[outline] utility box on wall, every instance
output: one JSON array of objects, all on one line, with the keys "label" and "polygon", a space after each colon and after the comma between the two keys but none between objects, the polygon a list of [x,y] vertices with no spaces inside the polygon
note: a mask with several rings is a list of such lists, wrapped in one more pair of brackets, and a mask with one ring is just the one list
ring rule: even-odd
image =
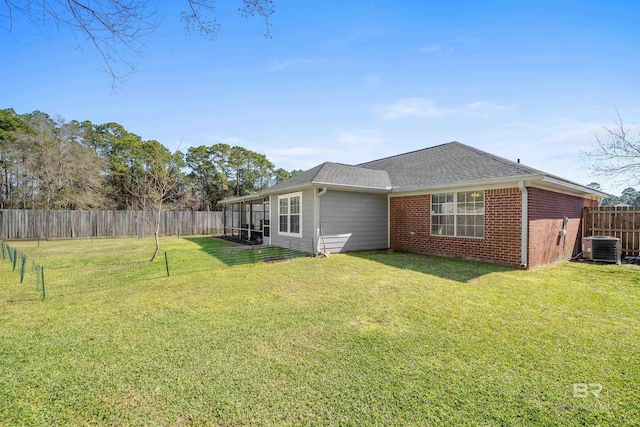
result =
[{"label": "utility box on wall", "polygon": [[582,242],[583,250],[583,257],[588,260],[604,262],[612,262],[620,265],[621,256],[620,243],[620,239],[614,237],[604,236],[592,236],[590,237],[584,237]]}]

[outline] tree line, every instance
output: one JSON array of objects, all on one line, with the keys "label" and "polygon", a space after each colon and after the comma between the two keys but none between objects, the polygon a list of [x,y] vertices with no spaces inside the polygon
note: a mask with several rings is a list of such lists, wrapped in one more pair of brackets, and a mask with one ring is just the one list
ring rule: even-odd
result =
[{"label": "tree line", "polygon": [[145,140],[116,123],[94,124],[89,121],[64,120],[39,111],[20,115],[12,109],[1,109],[0,114],[0,209],[156,209],[159,201],[162,205],[194,210],[217,209],[217,202],[225,197],[246,195],[266,188],[270,182],[280,182],[299,172],[278,168],[264,155],[239,146],[224,144],[203,145],[173,152],[156,140]]},{"label": "tree line", "polygon": [[[638,191],[632,187],[627,187],[622,191],[620,196],[613,195],[609,197],[603,199],[601,205],[604,206],[640,206],[640,191]],[[602,190],[601,186],[598,182],[594,182],[587,184],[587,187],[592,188],[596,190]]]},{"label": "tree line", "polygon": [[620,196],[614,196],[607,198],[602,201],[602,206],[640,206],[640,192],[632,187],[628,187],[622,191]]}]

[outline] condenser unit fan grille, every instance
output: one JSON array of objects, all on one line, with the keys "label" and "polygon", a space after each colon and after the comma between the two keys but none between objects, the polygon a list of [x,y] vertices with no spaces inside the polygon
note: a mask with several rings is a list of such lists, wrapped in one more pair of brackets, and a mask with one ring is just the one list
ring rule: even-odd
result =
[{"label": "condenser unit fan grille", "polygon": [[620,261],[620,240],[617,238],[605,236],[594,236],[590,237],[583,238],[583,254],[584,258],[596,261],[612,262],[619,263]]}]

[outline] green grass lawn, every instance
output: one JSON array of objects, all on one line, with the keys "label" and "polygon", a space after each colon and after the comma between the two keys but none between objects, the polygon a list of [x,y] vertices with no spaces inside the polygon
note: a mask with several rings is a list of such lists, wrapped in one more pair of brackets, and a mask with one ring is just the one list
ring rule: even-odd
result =
[{"label": "green grass lawn", "polygon": [[[178,263],[176,275],[131,277],[105,274],[124,259],[147,262],[153,248],[152,239],[91,240],[11,243],[50,269],[95,270],[77,280],[59,278],[45,302],[29,284],[20,284],[8,261],[0,259],[0,425],[220,425],[326,425],[531,426],[638,425],[640,418],[640,271],[633,267],[583,264],[563,264],[531,271],[512,270],[482,264],[400,253],[365,253],[281,262],[227,266],[205,250],[221,243],[205,239],[164,238],[163,250],[195,254]],[[109,278],[92,286],[93,274]]]}]

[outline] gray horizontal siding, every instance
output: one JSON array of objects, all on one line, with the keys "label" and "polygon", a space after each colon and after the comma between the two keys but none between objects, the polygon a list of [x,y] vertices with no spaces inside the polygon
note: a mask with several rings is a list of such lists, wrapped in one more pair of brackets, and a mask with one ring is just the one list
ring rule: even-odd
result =
[{"label": "gray horizontal siding", "polygon": [[291,247],[295,250],[300,250],[306,252],[312,252],[314,235],[314,189],[302,190],[301,211],[301,225],[302,237],[296,237],[280,235],[278,229],[279,225],[278,210],[278,195],[274,195],[270,197],[271,221],[271,245],[286,248]]},{"label": "gray horizontal siding", "polygon": [[329,190],[325,195],[321,196],[319,200],[320,208],[320,223],[322,234],[318,246],[321,251],[338,252],[379,249],[386,249],[388,245],[387,239],[388,233],[388,200],[386,194],[372,194]]}]

